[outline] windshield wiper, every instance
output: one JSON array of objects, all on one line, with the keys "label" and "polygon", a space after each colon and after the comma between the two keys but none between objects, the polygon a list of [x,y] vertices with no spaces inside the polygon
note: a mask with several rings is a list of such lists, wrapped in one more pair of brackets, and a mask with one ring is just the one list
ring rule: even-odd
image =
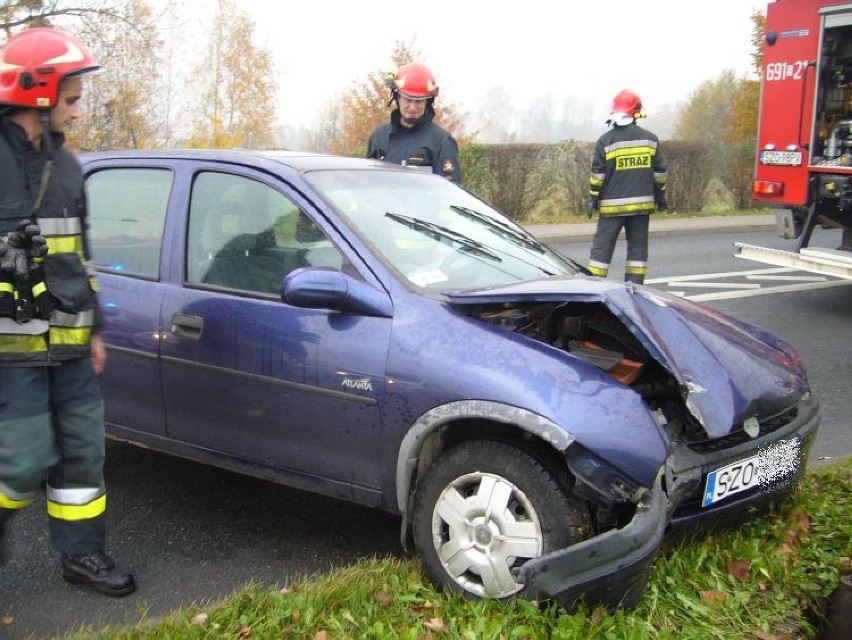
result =
[{"label": "windshield wiper", "polygon": [[453,230],[431,222],[417,218],[389,212],[384,215],[408,227],[431,237],[439,241],[446,240],[460,244],[466,250],[498,262],[502,262],[501,258],[485,248],[481,243]]},{"label": "windshield wiper", "polygon": [[492,218],[482,213],[466,207],[458,205],[449,205],[451,209],[467,218],[481,223],[489,228],[502,237],[522,246],[530,248],[542,254],[546,252],[542,244],[526,233],[522,232],[503,222]]}]

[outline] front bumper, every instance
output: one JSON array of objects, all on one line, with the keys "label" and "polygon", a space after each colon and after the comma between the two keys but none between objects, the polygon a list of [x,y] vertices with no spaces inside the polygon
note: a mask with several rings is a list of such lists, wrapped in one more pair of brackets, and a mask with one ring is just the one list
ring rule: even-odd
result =
[{"label": "front bumper", "polygon": [[[784,426],[762,437],[744,442],[737,446],[710,453],[693,451],[681,444],[676,446],[666,465],[666,484],[669,501],[669,519],[673,528],[699,526],[700,531],[713,527],[714,521],[734,525],[749,515],[752,509],[766,505],[774,499],[788,494],[806,469],[809,452],[817,433],[820,420],[818,401],[810,394],[797,405],[797,417]],[[705,477],[712,470],[762,452],[768,451],[781,442],[795,442],[798,450],[798,461],[796,466],[770,484],[737,494],[709,507],[702,506]]]},{"label": "front bumper", "polygon": [[[701,524],[703,533],[711,531],[713,521],[730,526],[739,522],[735,515],[752,516],[754,508],[768,503],[774,498],[787,494],[806,468],[808,453],[819,426],[819,404],[810,395],[799,404],[797,418],[771,434],[722,451],[696,453],[681,445],[667,462],[665,492],[658,481],[638,503],[632,520],[621,529],[613,529],[574,545],[528,561],[519,568],[517,579],[533,589],[548,595],[570,612],[582,598],[588,606],[603,605],[609,609],[633,607],[645,590],[651,567],[664,537],[678,538],[670,528],[679,529],[679,525]],[[704,479],[709,471],[757,452],[778,442],[792,440],[799,443],[798,465],[779,481],[770,486],[737,494],[709,508],[700,507]]]},{"label": "front bumper", "polygon": [[667,499],[657,482],[653,488],[637,503],[635,513],[631,521],[620,529],[613,529],[577,544],[528,561],[519,568],[518,580],[532,588],[551,597],[567,610],[572,610],[581,599],[589,606],[603,605],[609,609],[632,607],[643,593],[647,583],[651,564],[659,549],[667,524]]}]

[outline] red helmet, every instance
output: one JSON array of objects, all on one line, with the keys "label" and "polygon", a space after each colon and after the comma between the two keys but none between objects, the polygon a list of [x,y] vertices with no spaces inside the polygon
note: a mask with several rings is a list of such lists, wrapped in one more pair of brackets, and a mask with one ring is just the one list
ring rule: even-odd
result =
[{"label": "red helmet", "polygon": [[403,66],[398,70],[394,79],[394,85],[393,89],[395,94],[400,94],[411,99],[420,100],[435,98],[438,94],[438,87],[433,74],[426,66],[420,63],[411,63]]},{"label": "red helmet", "polygon": [[78,40],[63,32],[52,28],[39,27],[25,30],[10,38],[0,53],[0,103],[28,108],[51,108],[57,103],[60,82],[67,76],[86,73],[101,69],[92,55]]},{"label": "red helmet", "polygon": [[618,124],[629,124],[628,120],[631,121],[636,118],[642,117],[642,110],[643,108],[641,100],[637,94],[631,90],[625,89],[616,94],[613,100],[610,112],[612,116],[609,121]]}]

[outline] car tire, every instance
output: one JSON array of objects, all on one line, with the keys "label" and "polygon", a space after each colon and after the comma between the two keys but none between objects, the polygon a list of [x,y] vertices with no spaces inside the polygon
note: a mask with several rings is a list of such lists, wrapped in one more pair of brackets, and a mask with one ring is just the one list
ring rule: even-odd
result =
[{"label": "car tire", "polygon": [[581,541],[590,535],[589,514],[586,505],[567,491],[538,459],[507,443],[491,441],[474,441],[461,444],[439,456],[418,482],[413,509],[413,532],[414,546],[428,576],[439,587],[460,591],[467,597],[505,599],[520,597],[535,600],[542,597],[516,581],[512,571],[528,560]]}]

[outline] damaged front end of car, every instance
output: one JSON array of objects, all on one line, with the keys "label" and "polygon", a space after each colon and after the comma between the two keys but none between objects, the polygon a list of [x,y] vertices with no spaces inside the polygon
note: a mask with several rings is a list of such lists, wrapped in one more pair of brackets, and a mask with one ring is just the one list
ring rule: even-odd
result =
[{"label": "damaged front end of car", "polygon": [[575,480],[574,492],[596,508],[592,509],[597,534],[581,542],[527,561],[516,570],[516,578],[536,592],[545,594],[570,612],[580,601],[591,607],[602,605],[611,610],[633,607],[646,589],[652,564],[657,555],[666,530],[668,502],[662,483],[663,468],[650,487],[642,487],[595,455],[576,444],[565,452],[568,466]]},{"label": "damaged front end of car", "polygon": [[633,606],[644,590],[653,559],[672,524],[709,520],[737,509],[742,512],[788,492],[805,467],[808,452],[819,422],[818,404],[808,389],[806,374],[795,351],[777,336],[714,310],[643,288],[581,278],[552,278],[536,282],[451,296],[454,307],[468,316],[559,349],[609,375],[638,394],[667,439],[668,454],[653,481],[637,478],[617,449],[594,449],[581,431],[571,431],[576,441],[565,451],[566,463],[575,481],[573,491],[590,505],[595,535],[579,543],[532,559],[516,569],[517,580],[571,609],[579,600],[612,608]]},{"label": "damaged front end of car", "polygon": [[610,609],[633,607],[647,586],[651,566],[661,545],[666,528],[667,497],[658,482],[650,488],[644,491],[632,507],[633,516],[624,526],[610,528],[584,541],[528,561],[518,569],[517,579],[534,590],[546,594],[570,612],[581,601],[590,606],[602,605]]}]

